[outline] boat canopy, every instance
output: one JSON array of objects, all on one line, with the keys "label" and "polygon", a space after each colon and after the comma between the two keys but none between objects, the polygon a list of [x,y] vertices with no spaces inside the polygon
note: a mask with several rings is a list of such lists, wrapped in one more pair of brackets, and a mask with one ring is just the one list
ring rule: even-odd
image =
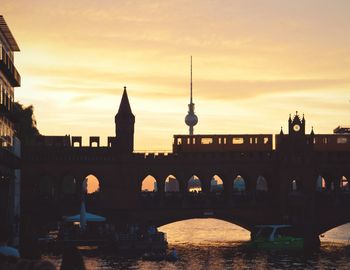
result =
[{"label": "boat canopy", "polygon": [[[86,221],[89,222],[105,222],[107,218],[93,214],[86,212]],[[63,216],[63,220],[67,222],[80,222],[80,214],[76,214],[78,215],[68,216]]]}]

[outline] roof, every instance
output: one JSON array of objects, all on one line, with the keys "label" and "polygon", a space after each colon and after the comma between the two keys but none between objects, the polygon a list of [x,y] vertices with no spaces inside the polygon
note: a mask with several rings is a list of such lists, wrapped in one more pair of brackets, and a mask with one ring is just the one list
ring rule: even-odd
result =
[{"label": "roof", "polygon": [[119,109],[117,114],[120,115],[133,115],[131,109],[127,93],[126,88],[125,86],[124,89],[122,97],[120,104]]},{"label": "roof", "polygon": [[[89,222],[102,222],[106,221],[106,218],[101,216],[96,215],[86,212],[86,221]],[[68,216],[64,216],[63,219],[68,222],[80,222],[80,214],[76,214],[78,215]]]},{"label": "roof", "polygon": [[20,51],[20,50],[17,43],[10,30],[3,16],[1,14],[0,16],[0,31],[2,32],[10,46],[10,49],[13,51]]}]

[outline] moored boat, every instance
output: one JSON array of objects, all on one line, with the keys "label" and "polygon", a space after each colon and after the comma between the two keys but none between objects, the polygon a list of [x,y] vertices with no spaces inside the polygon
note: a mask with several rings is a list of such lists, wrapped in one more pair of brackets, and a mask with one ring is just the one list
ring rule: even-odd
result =
[{"label": "moored boat", "polygon": [[303,249],[304,245],[304,239],[297,234],[294,228],[290,225],[257,225],[256,230],[252,233],[251,240],[251,246],[260,249]]}]

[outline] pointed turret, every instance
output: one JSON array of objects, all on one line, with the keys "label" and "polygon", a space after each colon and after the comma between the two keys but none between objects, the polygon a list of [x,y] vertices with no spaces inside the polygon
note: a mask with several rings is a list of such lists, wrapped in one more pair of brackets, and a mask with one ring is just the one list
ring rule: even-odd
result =
[{"label": "pointed turret", "polygon": [[124,87],[123,95],[119,107],[118,112],[115,117],[116,133],[116,144],[119,151],[126,153],[132,153],[134,146],[134,129],[135,117],[132,112],[127,93],[126,87]]},{"label": "pointed turret", "polygon": [[312,125],[312,129],[310,135],[314,136],[315,135],[314,130]]},{"label": "pointed turret", "polygon": [[281,125],[280,135],[284,135],[283,131],[283,127]]},{"label": "pointed turret", "polygon": [[118,111],[118,112],[116,116],[117,118],[117,115],[131,115],[134,116],[132,113],[128,97],[126,87],[124,87],[124,89],[122,97]]}]

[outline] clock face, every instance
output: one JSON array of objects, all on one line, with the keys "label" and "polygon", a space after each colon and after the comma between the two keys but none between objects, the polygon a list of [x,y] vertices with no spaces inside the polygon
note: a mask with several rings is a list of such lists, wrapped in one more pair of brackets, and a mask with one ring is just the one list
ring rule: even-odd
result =
[{"label": "clock face", "polygon": [[296,124],[293,126],[294,131],[296,132],[300,131],[300,125]]}]

